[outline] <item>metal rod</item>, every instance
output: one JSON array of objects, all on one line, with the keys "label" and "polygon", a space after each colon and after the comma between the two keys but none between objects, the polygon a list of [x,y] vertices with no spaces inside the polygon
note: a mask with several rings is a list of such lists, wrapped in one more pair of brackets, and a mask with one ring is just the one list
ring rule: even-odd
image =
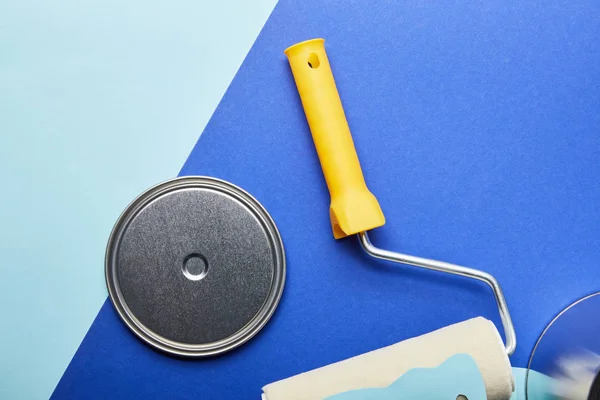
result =
[{"label": "metal rod", "polygon": [[366,231],[358,234],[361,245],[366,253],[375,258],[381,259],[397,263],[409,265],[471,278],[484,282],[490,286],[494,294],[501,319],[506,339],[505,350],[509,356],[513,354],[516,348],[516,336],[514,327],[503,292],[498,282],[493,276],[486,272],[453,264],[409,255],[399,253],[378,248],[372,244]]}]

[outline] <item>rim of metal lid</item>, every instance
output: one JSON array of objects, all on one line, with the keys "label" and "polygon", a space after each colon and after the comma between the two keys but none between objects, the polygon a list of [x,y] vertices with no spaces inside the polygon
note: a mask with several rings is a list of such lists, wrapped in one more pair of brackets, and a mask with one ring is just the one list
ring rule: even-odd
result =
[{"label": "rim of metal lid", "polygon": [[[105,277],[110,299],[121,319],[132,332],[146,343],[157,349],[173,355],[191,357],[204,357],[218,355],[231,350],[245,343],[257,334],[268,322],[278,305],[285,285],[286,267],[285,253],[281,236],[274,221],[264,207],[250,194],[232,183],[216,178],[204,176],[186,176],[172,179],[153,186],[141,194],[127,206],[118,219],[109,237],[105,257]],[[145,327],[133,314],[123,299],[115,273],[117,267],[116,260],[120,239],[130,223],[143,208],[166,193],[186,188],[203,188],[216,189],[233,197],[251,210],[261,223],[268,234],[272,245],[275,267],[272,286],[268,295],[259,311],[246,325],[233,335],[224,339],[211,343],[191,345],[170,340]]]},{"label": "rim of metal lid", "polygon": [[[525,382],[525,398],[531,400],[529,397],[529,373],[532,367],[533,361],[537,350],[541,343],[541,342],[545,335],[557,320],[574,307],[583,302],[587,300],[595,297],[600,296],[600,292],[594,292],[583,297],[573,302],[566,307],[557,314],[547,325],[537,339],[535,344],[530,354],[527,366]],[[597,384],[598,376],[593,384]],[[592,387],[595,389],[598,389],[597,385]],[[591,396],[589,400],[592,400]]]}]

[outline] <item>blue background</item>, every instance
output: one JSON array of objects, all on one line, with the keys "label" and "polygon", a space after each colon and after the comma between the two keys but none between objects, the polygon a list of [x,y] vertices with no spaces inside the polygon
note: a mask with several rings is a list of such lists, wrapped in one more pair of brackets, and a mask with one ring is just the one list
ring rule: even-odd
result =
[{"label": "blue background", "polygon": [[484,269],[497,277],[504,289],[520,340],[512,364],[525,366],[534,341],[551,318],[569,303],[600,288],[600,186],[597,181],[600,168],[600,6],[595,2],[530,1],[522,2],[491,1],[484,3],[280,0],[182,170],[181,175],[202,174],[229,180],[252,193],[270,211],[280,230],[287,250],[288,272],[284,296],[271,322],[254,340],[230,354],[207,360],[180,360],[161,355],[139,342],[119,321],[109,302],[105,303],[54,393],[55,398],[149,398],[257,399],[262,385],[481,314],[500,324],[492,295],[484,285],[467,280],[371,260],[363,255],[355,238],[334,242],[329,225],[327,191],[283,49],[298,41],[323,36],[369,187],[379,199],[388,223],[371,234],[377,246]]}]

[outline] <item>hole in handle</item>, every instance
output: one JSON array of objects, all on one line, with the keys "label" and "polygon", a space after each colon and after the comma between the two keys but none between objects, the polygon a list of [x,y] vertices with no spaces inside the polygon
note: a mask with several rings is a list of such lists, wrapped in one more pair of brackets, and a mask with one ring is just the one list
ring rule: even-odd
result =
[{"label": "hole in handle", "polygon": [[456,398],[456,400],[468,400],[468,399],[465,395],[459,394]]},{"label": "hole in handle", "polygon": [[319,57],[314,53],[310,53],[307,63],[310,68],[315,69],[319,67],[320,65]]}]

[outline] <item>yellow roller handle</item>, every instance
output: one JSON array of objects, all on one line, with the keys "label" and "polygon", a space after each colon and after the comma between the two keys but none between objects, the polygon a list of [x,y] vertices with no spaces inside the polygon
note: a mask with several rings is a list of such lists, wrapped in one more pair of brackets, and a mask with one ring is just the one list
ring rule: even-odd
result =
[{"label": "yellow roller handle", "polygon": [[377,199],[367,188],[349,128],[325,50],[323,39],[313,39],[292,46],[285,50],[301,99],[331,197],[330,216],[334,235],[336,239],[372,229],[385,224],[385,219]]}]

